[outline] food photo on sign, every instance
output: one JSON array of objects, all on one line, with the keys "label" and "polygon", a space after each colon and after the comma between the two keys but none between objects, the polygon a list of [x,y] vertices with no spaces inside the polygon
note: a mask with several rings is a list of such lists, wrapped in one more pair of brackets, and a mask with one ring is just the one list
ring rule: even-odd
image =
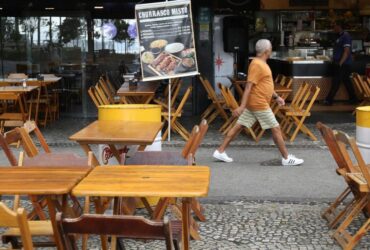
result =
[{"label": "food photo on sign", "polygon": [[137,27],[141,49],[141,63],[143,80],[148,80],[163,79],[193,75],[198,74],[198,70],[194,42],[191,9],[190,1],[175,1],[162,3],[142,4],[136,6],[136,13]]}]

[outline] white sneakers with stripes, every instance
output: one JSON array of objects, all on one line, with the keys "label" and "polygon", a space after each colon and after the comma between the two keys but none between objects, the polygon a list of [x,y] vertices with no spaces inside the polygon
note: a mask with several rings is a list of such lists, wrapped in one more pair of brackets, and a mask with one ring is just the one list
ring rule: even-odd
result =
[{"label": "white sneakers with stripes", "polygon": [[282,165],[285,166],[294,166],[302,164],[305,161],[302,159],[300,159],[291,154],[289,154],[287,159],[282,158]]}]

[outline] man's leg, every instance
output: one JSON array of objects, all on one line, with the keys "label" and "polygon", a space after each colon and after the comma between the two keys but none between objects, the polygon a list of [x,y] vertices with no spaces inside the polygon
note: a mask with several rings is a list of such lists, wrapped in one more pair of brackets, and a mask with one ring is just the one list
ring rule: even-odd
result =
[{"label": "man's leg", "polygon": [[284,159],[287,159],[288,157],[288,152],[284,141],[280,127],[281,126],[276,126],[278,127],[271,128],[273,138],[274,142],[277,146],[280,152]]},{"label": "man's leg", "polygon": [[342,75],[341,68],[338,66],[340,65],[334,65],[333,76],[332,80],[332,84],[329,92],[325,100],[328,104],[332,104],[332,103],[337,92],[340,86],[340,84],[342,79]]},{"label": "man's leg", "polygon": [[230,143],[238,134],[242,131],[243,127],[241,124],[237,123],[236,123],[234,127],[231,129],[229,131],[224,139],[224,140],[220,146],[217,150],[221,153],[223,153]]},{"label": "man's leg", "polygon": [[352,103],[356,103],[357,101],[357,97],[355,93],[355,91],[352,83],[350,79],[351,70],[351,66],[349,65],[343,65],[342,68],[342,79],[343,81],[349,96],[349,102]]}]

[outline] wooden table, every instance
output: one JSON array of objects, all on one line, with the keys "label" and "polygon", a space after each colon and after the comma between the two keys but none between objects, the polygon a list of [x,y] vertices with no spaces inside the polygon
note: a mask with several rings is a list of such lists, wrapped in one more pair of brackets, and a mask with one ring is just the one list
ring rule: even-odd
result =
[{"label": "wooden table", "polygon": [[[67,200],[67,196],[75,185],[88,174],[91,169],[90,168],[68,167],[51,168],[47,167],[0,167],[0,194],[5,195],[40,195],[47,196],[48,209],[53,228],[55,241],[58,249],[63,249],[62,244],[57,231],[55,217],[58,207],[62,207],[62,211],[65,212],[68,207]],[[55,196],[62,196],[63,205],[59,203]]]},{"label": "wooden table", "polygon": [[[31,113],[30,115],[27,105],[26,97],[25,96],[26,94],[34,91],[36,89],[39,97],[40,88],[36,86],[28,86],[24,88],[23,86],[2,86],[4,87],[0,87],[0,101],[5,101],[11,100],[17,104],[18,106],[18,112],[6,112],[6,111],[2,114],[0,119],[4,121],[15,121],[18,123],[19,120],[22,124],[16,124],[17,126],[22,125],[25,120],[30,118]],[[5,127],[5,122],[2,126],[4,125]]]},{"label": "wooden table", "polygon": [[121,102],[125,104],[148,104],[154,97],[155,93],[159,86],[159,83],[155,82],[139,82],[136,86],[128,84],[130,83],[125,83],[118,89],[117,94],[121,99]]},{"label": "wooden table", "polygon": [[[92,151],[90,145],[93,144],[107,144],[118,162],[120,162],[120,154],[114,144],[133,145],[140,145],[139,150],[143,150],[148,145],[152,144],[163,125],[161,122],[140,122],[118,121],[101,121],[97,120],[73,135],[68,139],[78,142],[87,155],[89,151]],[[98,160],[94,154],[93,165],[99,165]]]},{"label": "wooden table", "polygon": [[182,198],[182,207],[183,249],[189,249],[189,228],[190,206],[190,198],[197,197],[204,197],[208,195],[210,179],[210,171],[209,167],[199,166],[154,166],[136,165],[134,166],[112,166],[108,167],[100,166],[97,167],[73,189],[72,194],[76,196],[114,197],[171,197]]},{"label": "wooden table", "polygon": [[54,83],[59,81],[60,79],[61,81],[61,77],[46,77],[42,80],[38,80],[37,78],[26,78],[28,79],[20,78],[0,78],[0,83],[7,83],[13,85],[19,84],[23,83],[24,80],[26,80],[26,82],[32,82],[39,81],[48,84]]}]

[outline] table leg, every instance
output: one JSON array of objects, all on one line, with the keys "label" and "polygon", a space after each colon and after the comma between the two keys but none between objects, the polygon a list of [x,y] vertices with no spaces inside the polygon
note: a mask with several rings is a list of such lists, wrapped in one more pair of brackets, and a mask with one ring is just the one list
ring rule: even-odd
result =
[{"label": "table leg", "polygon": [[37,97],[36,105],[35,118],[35,123],[38,124],[38,120],[39,108],[40,101],[41,91],[41,87],[38,88]]},{"label": "table leg", "polygon": [[[90,151],[93,152],[91,148],[88,144],[82,143],[79,142],[79,144],[86,154],[87,156]],[[92,160],[93,166],[97,166],[100,165],[100,164],[95,155],[96,154],[93,154],[93,158]]]},{"label": "table leg", "polygon": [[145,99],[144,104],[148,104],[153,100],[154,96],[154,94],[152,95],[147,96],[146,101]]},{"label": "table leg", "polygon": [[[98,197],[100,198],[94,198],[94,202],[97,215],[98,214],[103,214],[105,210],[105,205],[102,203],[104,203],[102,197]],[[101,238],[102,250],[108,250],[108,239],[106,235],[101,235],[100,238]]]},{"label": "table leg", "polygon": [[56,212],[57,212],[55,204],[57,201],[56,197],[51,196],[47,196],[47,202],[49,213],[49,214],[53,229],[55,243],[58,250],[63,250],[63,245],[60,237],[58,233],[56,221]]},{"label": "table leg", "polygon": [[189,198],[183,198],[182,201],[182,249],[185,250],[189,250],[190,246],[190,231],[189,227],[190,223],[190,211],[191,199]]}]

